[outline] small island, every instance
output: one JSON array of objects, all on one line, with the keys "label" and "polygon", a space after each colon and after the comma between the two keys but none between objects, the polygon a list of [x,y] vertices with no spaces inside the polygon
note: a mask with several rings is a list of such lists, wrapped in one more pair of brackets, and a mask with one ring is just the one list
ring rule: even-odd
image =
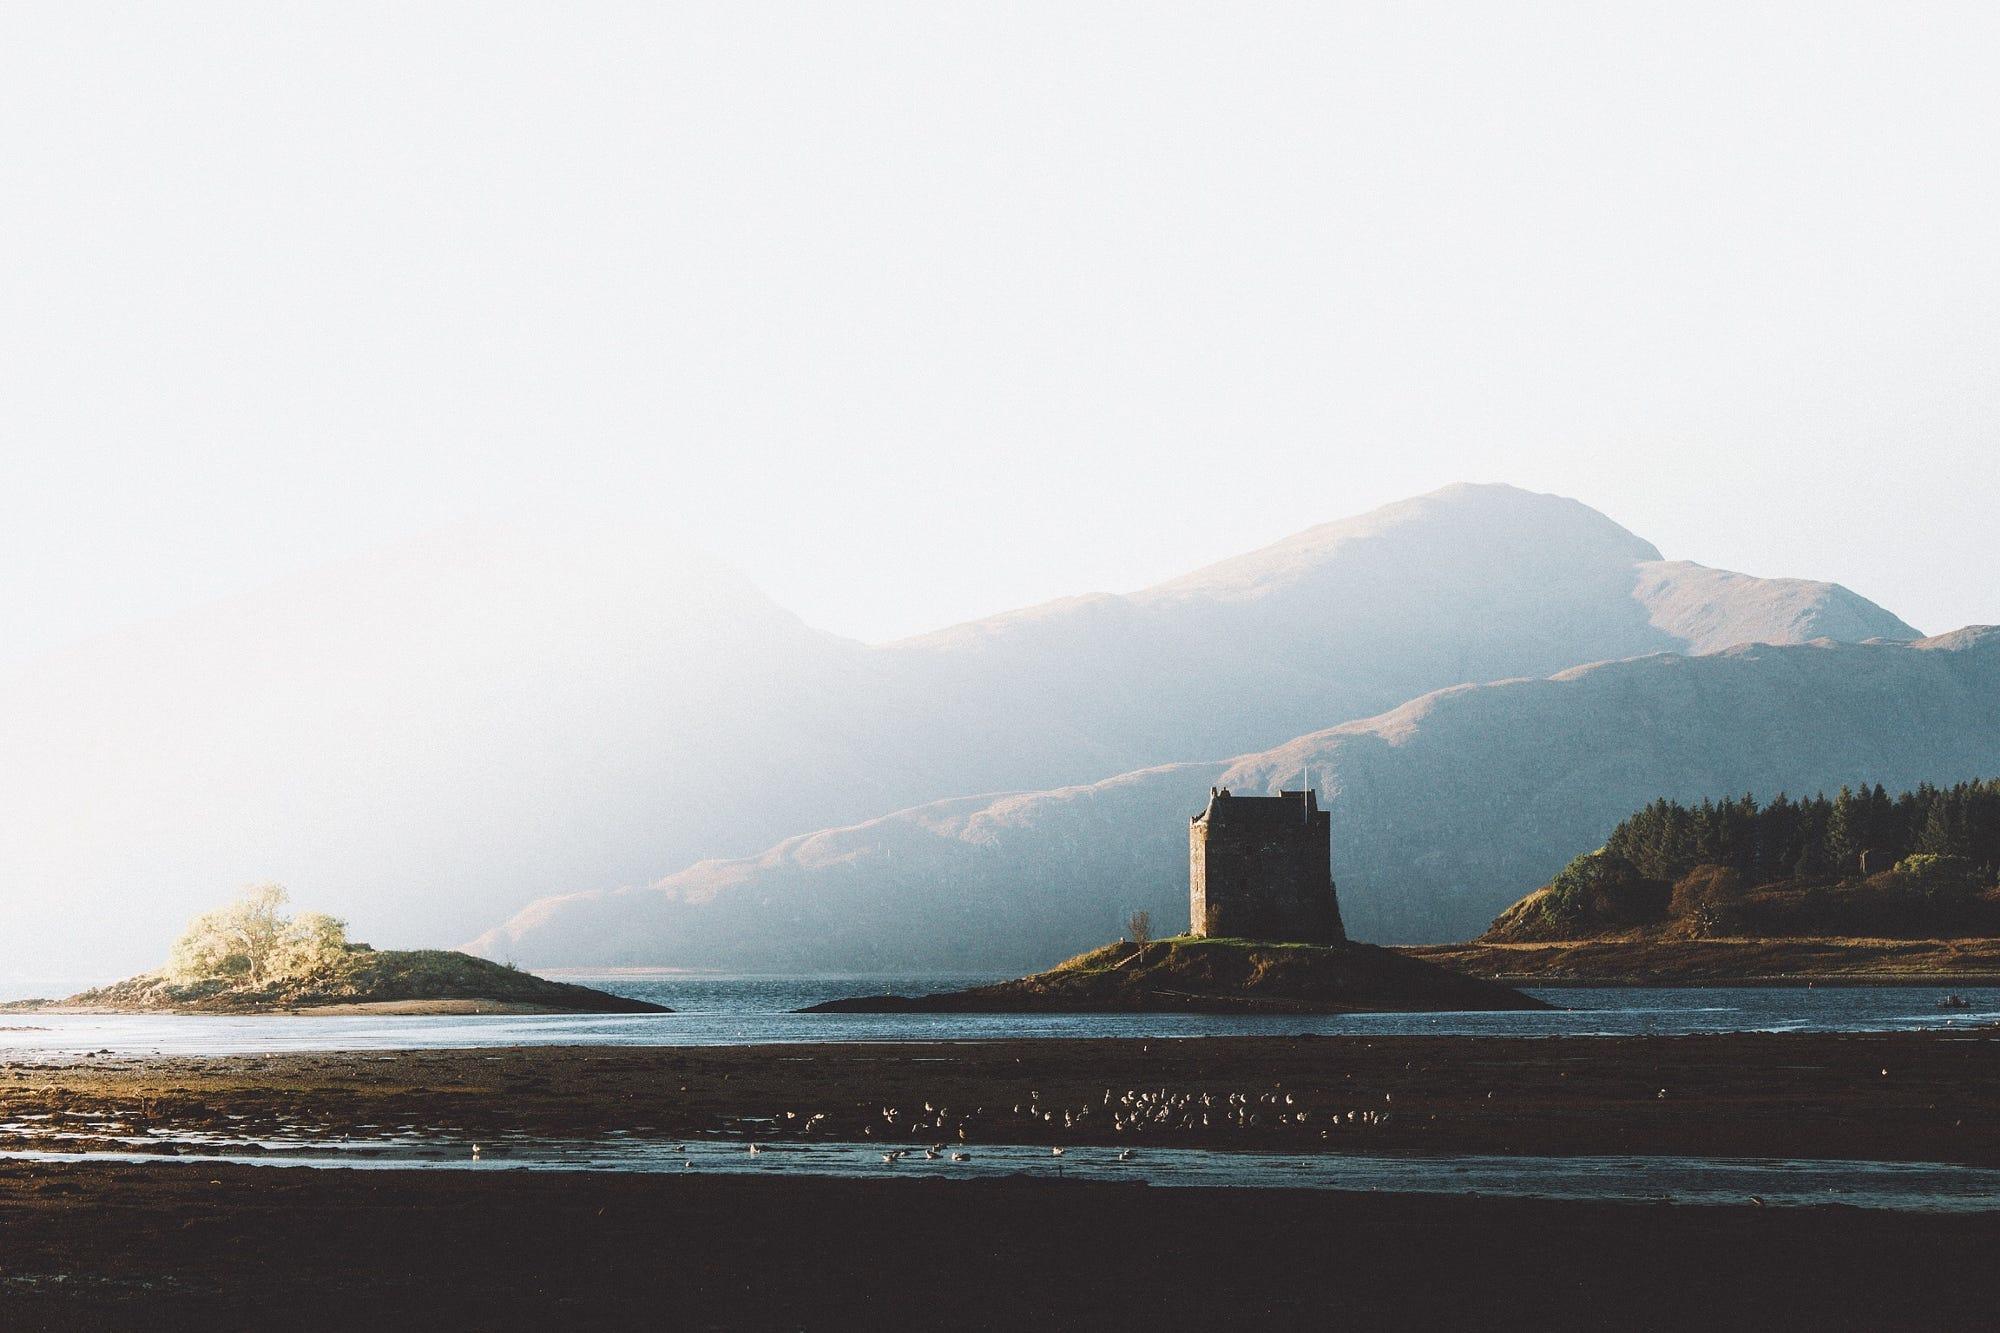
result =
[{"label": "small island", "polygon": [[1330,818],[1310,789],[1252,798],[1213,788],[1206,808],[1190,824],[1190,933],[1152,942],[1148,913],[1135,913],[1128,932],[1132,938],[1085,953],[1045,972],[998,984],[920,997],[881,995],[834,1000],[804,1009],[807,1013],[912,1012],[1168,1012],[1310,1014],[1410,1011],[1538,1010],[1552,1007],[1512,988],[1346,938],[1330,869]]},{"label": "small island", "polygon": [[1411,956],[1487,977],[1538,984],[2000,984],[2000,782],[1974,782],[1947,789],[1926,787],[1891,798],[1880,786],[1795,802],[1781,796],[1762,806],[1748,796],[1693,806],[1659,800],[1619,824],[1603,847],[1574,858],[1551,882],[1517,902],[1471,943],[1409,949]]},{"label": "small island", "polygon": [[461,952],[445,950],[379,950],[347,940],[344,922],[319,912],[286,915],[287,893],[274,884],[249,889],[235,902],[192,921],[161,969],[60,1000],[22,1000],[0,1008],[46,1012],[254,1014],[401,1014],[663,1013],[666,1007],[573,984],[556,982]]},{"label": "small island", "polygon": [[1146,942],[1121,941],[1073,958],[1050,970],[1012,981],[923,997],[871,996],[825,1002],[802,1012],[1069,1013],[1162,1012],[1305,1014],[1411,1011],[1536,1010],[1552,1006],[1500,984],[1447,970],[1390,950],[1356,942],[1322,945],[1189,936]]}]

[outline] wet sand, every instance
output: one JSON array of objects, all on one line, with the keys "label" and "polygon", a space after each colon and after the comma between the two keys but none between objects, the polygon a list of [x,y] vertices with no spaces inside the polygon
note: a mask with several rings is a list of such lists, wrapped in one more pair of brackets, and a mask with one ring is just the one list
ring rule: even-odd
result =
[{"label": "wet sand", "polygon": [[0,1165],[0,1325],[12,1329],[177,1329],[1034,1328],[1331,1327],[1438,1328],[1985,1329],[2000,1293],[2000,1215],[1950,1219],[1826,1209],[1702,1208],[1240,1190],[1167,1190],[1043,1181],[927,1182],[334,1171],[207,1165]]},{"label": "wet sand", "polygon": [[[178,1130],[361,1135],[399,1131],[561,1137],[623,1132],[661,1138],[724,1134],[922,1144],[938,1141],[1155,1145],[1312,1151],[1813,1157],[2000,1165],[2000,1043],[1984,1031],[1854,1035],[1760,1034],[1658,1038],[1236,1038],[766,1046],[731,1048],[536,1048],[15,1062],[0,1067],[0,1147],[40,1147],[59,1129],[86,1149],[113,1135],[163,1139]],[[1135,1127],[1121,1107],[1125,1092],[1163,1093],[1181,1108]]]}]

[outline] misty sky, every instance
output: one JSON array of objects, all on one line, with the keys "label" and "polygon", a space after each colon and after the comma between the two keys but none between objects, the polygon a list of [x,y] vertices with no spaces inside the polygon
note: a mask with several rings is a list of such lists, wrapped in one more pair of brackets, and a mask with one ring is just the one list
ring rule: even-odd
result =
[{"label": "misty sky", "polygon": [[1086,588],[1127,588],[1451,480],[1500,480],[1581,497],[1678,556],[1755,572],[1839,579],[1929,631],[1998,619],[1992,511],[2000,486],[1999,10],[1982,4],[1624,5],[269,5],[10,5],[0,11],[0,426],[0,661],[20,657],[474,515],[520,513],[647,520],[719,553],[815,625],[874,640]]}]

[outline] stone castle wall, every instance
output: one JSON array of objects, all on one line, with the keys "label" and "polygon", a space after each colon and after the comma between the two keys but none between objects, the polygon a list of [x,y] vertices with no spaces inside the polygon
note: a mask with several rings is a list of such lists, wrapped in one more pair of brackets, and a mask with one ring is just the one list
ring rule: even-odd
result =
[{"label": "stone castle wall", "polygon": [[1190,825],[1190,934],[1310,943],[1332,943],[1344,939],[1330,867],[1330,814],[1318,808],[1315,792],[1283,792],[1274,797],[1235,797],[1224,791],[1213,793],[1208,807]]}]

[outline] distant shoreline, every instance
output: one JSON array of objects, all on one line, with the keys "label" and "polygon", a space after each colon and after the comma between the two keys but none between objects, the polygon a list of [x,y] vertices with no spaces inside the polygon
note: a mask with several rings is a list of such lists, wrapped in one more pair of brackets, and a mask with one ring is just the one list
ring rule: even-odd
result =
[{"label": "distant shoreline", "polygon": [[1686,987],[2000,986],[2000,939],[1870,939],[1817,937],[1686,940],[1625,938],[1523,943],[1470,943],[1398,947],[1398,952],[1443,967],[1517,987]]}]

